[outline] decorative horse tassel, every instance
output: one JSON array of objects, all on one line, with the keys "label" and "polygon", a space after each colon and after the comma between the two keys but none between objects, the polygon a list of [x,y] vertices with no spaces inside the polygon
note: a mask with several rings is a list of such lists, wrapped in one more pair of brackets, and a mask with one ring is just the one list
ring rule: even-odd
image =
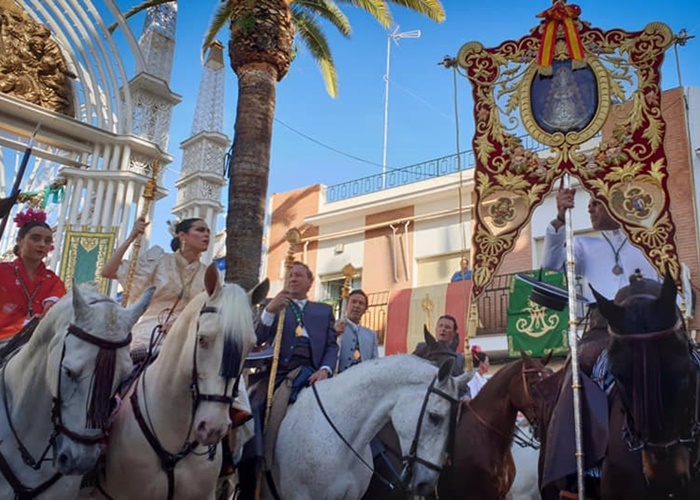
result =
[{"label": "decorative horse tassel", "polygon": [[240,373],[241,361],[241,347],[233,334],[227,334],[224,337],[224,341],[221,364],[219,375],[227,379],[233,379],[238,377]]},{"label": "decorative horse tassel", "polygon": [[106,428],[111,411],[112,383],[115,372],[117,352],[113,349],[100,348],[99,352],[96,359],[95,372],[89,409],[88,408],[86,427],[94,429],[102,429]]}]

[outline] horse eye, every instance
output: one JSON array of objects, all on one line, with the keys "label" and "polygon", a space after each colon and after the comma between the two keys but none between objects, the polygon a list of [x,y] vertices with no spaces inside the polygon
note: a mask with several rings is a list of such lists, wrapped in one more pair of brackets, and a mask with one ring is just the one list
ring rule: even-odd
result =
[{"label": "horse eye", "polygon": [[62,368],[64,376],[71,380],[71,381],[75,381],[77,380],[77,376],[75,372],[68,368],[64,366]]},{"label": "horse eye", "polygon": [[199,336],[198,341],[199,347],[204,349],[208,348],[209,343],[208,342],[207,338],[203,336]]},{"label": "horse eye", "polygon": [[429,422],[434,425],[440,425],[444,420],[444,416],[434,413],[429,413],[428,416]]}]

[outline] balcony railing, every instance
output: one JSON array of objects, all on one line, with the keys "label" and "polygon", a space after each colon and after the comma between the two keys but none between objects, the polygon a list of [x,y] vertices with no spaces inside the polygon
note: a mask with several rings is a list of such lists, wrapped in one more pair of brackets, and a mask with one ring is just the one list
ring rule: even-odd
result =
[{"label": "balcony railing", "polygon": [[[329,203],[384,190],[457,173],[461,170],[465,171],[475,167],[475,159],[472,149],[464,152],[426,161],[398,169],[390,169],[384,174],[377,174],[333,185],[327,187],[325,193],[325,202]],[[544,151],[548,147],[534,141],[529,135],[522,135],[521,139],[525,148],[537,151]]]}]

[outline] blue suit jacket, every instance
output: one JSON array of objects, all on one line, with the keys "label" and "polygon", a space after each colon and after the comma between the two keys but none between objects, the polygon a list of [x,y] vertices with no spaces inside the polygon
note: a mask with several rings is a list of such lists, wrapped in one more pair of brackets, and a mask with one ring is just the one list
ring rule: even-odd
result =
[{"label": "blue suit jacket", "polygon": [[[338,356],[337,334],[334,328],[335,321],[331,307],[325,304],[308,301],[303,312],[303,319],[305,328],[310,339],[313,368],[318,369],[322,366],[328,366],[333,372],[336,367]],[[284,324],[282,332],[282,342],[280,348],[280,362],[285,363],[289,362],[295,339],[296,320],[292,310],[289,305],[286,311]],[[255,330],[259,345],[265,341],[271,343],[276,334],[279,316],[277,314],[271,326],[266,326],[260,322]]]}]

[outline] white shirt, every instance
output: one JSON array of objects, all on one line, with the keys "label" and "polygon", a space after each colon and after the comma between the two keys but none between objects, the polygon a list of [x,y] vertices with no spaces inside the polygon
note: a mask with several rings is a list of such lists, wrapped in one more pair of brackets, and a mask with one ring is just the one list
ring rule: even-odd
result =
[{"label": "white shirt", "polygon": [[475,398],[480,391],[487,382],[487,379],[476,370],[473,377],[467,384],[469,389],[471,398]]},{"label": "white shirt", "polygon": [[[606,298],[612,300],[615,296],[618,290],[629,284],[629,276],[639,269],[645,278],[661,281],[657,271],[647,259],[644,253],[627,239],[623,231],[618,229],[610,231],[601,231],[609,239],[607,240],[602,236],[578,236],[574,238],[575,275],[583,277],[582,288],[582,295],[590,302],[595,302],[590,286]],[[544,268],[557,271],[565,271],[566,251],[565,231],[562,226],[558,231],[549,223],[545,235],[542,262]],[[616,263],[622,267],[623,272],[617,275],[612,272],[616,264],[615,254],[619,255]]]}]

